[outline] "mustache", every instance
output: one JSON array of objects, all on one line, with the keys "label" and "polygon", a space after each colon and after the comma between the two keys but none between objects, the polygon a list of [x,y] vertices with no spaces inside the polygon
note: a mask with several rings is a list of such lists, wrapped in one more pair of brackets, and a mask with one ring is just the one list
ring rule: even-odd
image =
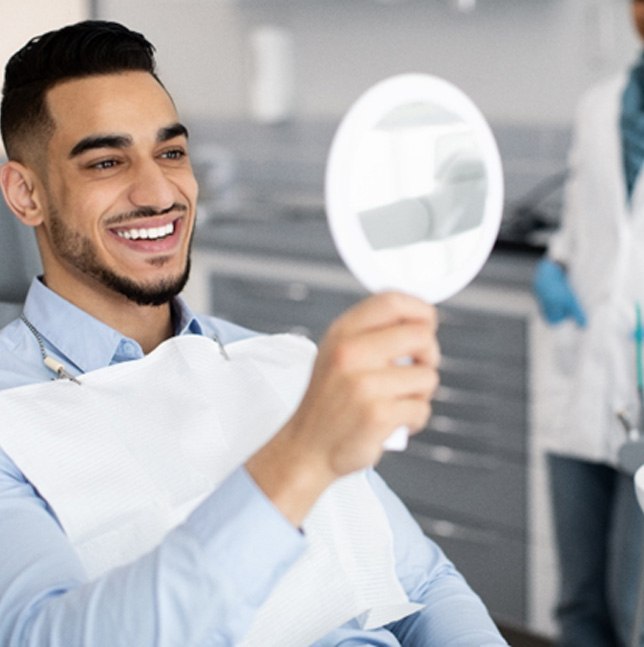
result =
[{"label": "mustache", "polygon": [[113,216],[106,220],[106,226],[111,227],[121,225],[128,222],[142,218],[163,215],[173,212],[177,212],[184,213],[188,211],[187,205],[180,203],[175,203],[167,208],[160,210],[149,207],[144,207],[128,212]]}]

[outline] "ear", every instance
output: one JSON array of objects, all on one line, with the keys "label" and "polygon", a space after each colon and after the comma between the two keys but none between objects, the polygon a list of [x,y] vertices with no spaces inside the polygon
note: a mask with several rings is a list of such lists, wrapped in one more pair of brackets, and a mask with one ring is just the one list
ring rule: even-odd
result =
[{"label": "ear", "polygon": [[16,161],[9,161],[0,167],[0,186],[6,202],[15,215],[23,224],[33,227],[38,226],[43,220],[43,205],[39,189],[40,183],[32,170]]}]

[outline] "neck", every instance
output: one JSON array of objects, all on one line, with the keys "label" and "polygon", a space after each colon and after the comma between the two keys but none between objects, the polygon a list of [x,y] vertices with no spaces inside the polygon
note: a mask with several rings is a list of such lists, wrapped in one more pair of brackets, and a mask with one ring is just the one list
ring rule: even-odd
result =
[{"label": "neck", "polygon": [[131,302],[126,305],[122,304],[120,308],[112,313],[105,313],[104,317],[96,317],[124,335],[138,342],[145,354],[149,353],[161,343],[173,335],[172,309],[170,303],[166,303],[160,306],[139,306]]},{"label": "neck", "polygon": [[174,334],[171,303],[167,302],[159,306],[145,306],[139,305],[123,296],[108,289],[101,285],[91,286],[83,286],[75,285],[73,290],[65,288],[64,284],[60,285],[46,273],[43,281],[49,288],[90,315],[124,335],[138,342],[144,353],[148,353]]}]

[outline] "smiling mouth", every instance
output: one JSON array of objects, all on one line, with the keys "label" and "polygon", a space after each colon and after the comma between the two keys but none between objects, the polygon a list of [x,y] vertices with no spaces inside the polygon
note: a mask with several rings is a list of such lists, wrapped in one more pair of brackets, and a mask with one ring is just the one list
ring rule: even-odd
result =
[{"label": "smiling mouth", "polygon": [[175,222],[171,222],[165,225],[156,227],[140,228],[120,229],[115,232],[119,237],[128,240],[162,240],[172,235],[175,230]]}]

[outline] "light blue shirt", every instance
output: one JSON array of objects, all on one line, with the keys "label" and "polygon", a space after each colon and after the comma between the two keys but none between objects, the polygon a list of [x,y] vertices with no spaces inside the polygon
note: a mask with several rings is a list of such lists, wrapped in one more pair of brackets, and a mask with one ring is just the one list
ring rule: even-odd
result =
[{"label": "light blue shirt", "polygon": [[[78,557],[52,511],[5,453],[0,452],[0,644],[4,646],[97,647],[143,647],[236,645],[242,638],[259,608],[282,577],[304,551],[307,540],[276,509],[241,466],[152,552],[93,581],[88,581]],[[443,647],[505,645],[484,606],[435,543],[425,537],[400,500],[372,470],[369,479],[385,509],[393,531],[397,574],[411,600],[425,604],[424,610],[388,626],[365,633],[354,620],[318,642],[315,647],[371,645],[386,647],[403,645]],[[62,361],[72,375],[144,356],[139,345],[83,312],[34,279],[23,310],[42,337],[48,354]],[[0,389],[52,379],[35,337],[19,319],[0,330]],[[176,333],[217,336],[224,345],[254,334],[249,330],[212,317],[196,318],[179,298],[175,303]]]}]

